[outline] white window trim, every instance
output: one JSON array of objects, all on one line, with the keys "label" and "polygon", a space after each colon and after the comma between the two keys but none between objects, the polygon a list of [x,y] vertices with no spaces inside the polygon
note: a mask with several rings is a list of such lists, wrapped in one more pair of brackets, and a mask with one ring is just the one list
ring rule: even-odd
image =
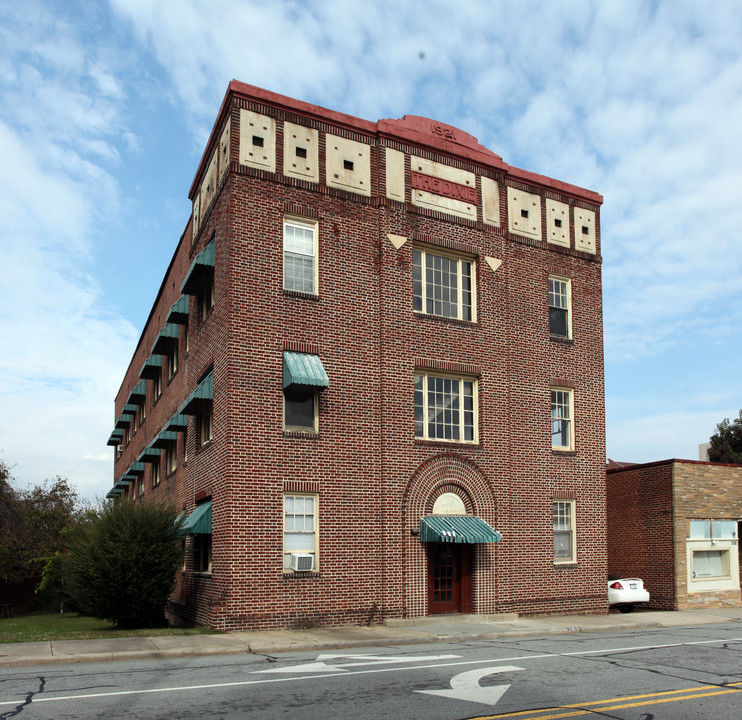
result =
[{"label": "white window trim", "polygon": [[[418,368],[415,372],[415,383],[417,376],[423,376],[423,435],[414,434],[416,439],[437,442],[474,445],[479,443],[478,432],[478,379],[472,376],[443,373]],[[459,382],[460,414],[459,428],[460,434],[459,439],[450,439],[430,437],[428,433],[428,415],[429,414],[427,380],[432,377],[438,379],[446,379]],[[463,382],[472,382],[472,405],[473,417],[472,440],[463,439],[465,427],[463,417],[464,410],[463,405]],[[415,410],[418,404],[414,403]]]},{"label": "white window trim", "polygon": [[[319,223],[315,220],[300,217],[286,214],[283,218],[282,229],[282,269],[283,267],[282,288],[287,292],[300,292],[306,294],[317,296],[319,295],[318,252],[319,246]],[[313,236],[313,253],[312,257],[313,273],[313,288],[311,292],[304,291],[286,287],[286,230],[287,224],[305,229],[311,229]],[[309,257],[308,254],[303,257]]]},{"label": "white window trim", "polygon": [[[567,339],[572,339],[572,304],[571,279],[566,277],[550,274],[548,279],[561,282],[566,283],[566,296],[567,306],[566,310],[567,316],[567,335],[565,336],[552,334],[550,329],[550,333],[553,337],[557,337]],[[549,312],[552,306],[550,300],[548,303]],[[547,288],[547,300],[549,300],[548,296],[551,294]]]},{"label": "white window trim", "polygon": [[571,558],[556,558],[555,546],[553,552],[553,561],[555,565],[573,564],[577,563],[576,533],[576,502],[574,499],[554,498],[552,501],[552,537],[554,540],[556,531],[553,527],[553,522],[554,506],[559,503],[568,505],[570,509],[570,534]]},{"label": "white window trim", "polygon": [[[458,253],[437,248],[430,248],[420,245],[415,245],[412,251],[421,253],[421,279],[422,293],[421,300],[422,308],[414,313],[452,320],[459,320],[467,322],[477,322],[477,265],[475,257],[462,253]],[[457,276],[457,317],[452,317],[426,311],[427,299],[426,260],[428,255],[443,257],[458,261]],[[463,277],[461,261],[470,263],[471,267],[471,318],[463,318]],[[414,289],[413,291],[413,304],[414,302]]]},{"label": "white window trim", "polygon": [[[305,553],[314,555],[314,572],[319,571],[319,495],[314,493],[286,492],[282,495],[283,537],[283,568],[284,572],[290,570],[290,557],[292,553]],[[286,499],[290,497],[295,498],[313,498],[313,530],[314,540],[312,548],[287,550],[286,547]]]},{"label": "white window trim", "polygon": [[553,419],[554,421],[553,410],[554,407],[551,395],[552,392],[564,392],[568,394],[568,404],[569,418],[557,418],[555,419],[567,420],[568,424],[569,446],[554,445],[552,440],[552,450],[561,451],[574,451],[575,447],[575,435],[574,400],[574,390],[571,388],[552,386],[549,393],[550,405],[550,430],[553,441]]}]

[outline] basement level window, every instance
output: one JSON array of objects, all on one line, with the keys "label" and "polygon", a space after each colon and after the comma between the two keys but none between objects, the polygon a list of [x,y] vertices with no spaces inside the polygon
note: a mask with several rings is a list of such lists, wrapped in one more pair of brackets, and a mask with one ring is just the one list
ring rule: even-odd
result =
[{"label": "basement level window", "polygon": [[305,148],[300,147],[296,147],[296,155],[297,157],[306,159],[307,157],[307,149]]},{"label": "basement level window", "polygon": [[522,218],[528,218],[529,216],[529,211],[525,209],[521,209],[520,213]]},{"label": "basement level window", "polygon": [[350,170],[351,172],[354,168],[354,164],[353,161],[346,160],[345,159],[343,163],[345,171],[346,170]]},{"label": "basement level window", "polygon": [[254,135],[252,139],[253,145],[257,147],[264,147],[264,140],[262,137]]}]

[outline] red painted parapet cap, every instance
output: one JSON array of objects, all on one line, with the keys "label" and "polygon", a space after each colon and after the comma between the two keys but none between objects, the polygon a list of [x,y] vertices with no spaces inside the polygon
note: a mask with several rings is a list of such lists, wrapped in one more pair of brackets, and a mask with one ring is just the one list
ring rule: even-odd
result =
[{"label": "red painted parapet cap", "polygon": [[407,115],[400,119],[383,119],[373,122],[298,100],[235,80],[231,80],[189,194],[192,198],[213,144],[217,142],[217,129],[222,125],[222,116],[227,110],[231,95],[260,102],[363,134],[401,140],[421,147],[433,149],[504,173],[513,179],[550,189],[600,205],[603,201],[602,195],[586,189],[508,165],[496,154],[479,143],[477,138],[457,128],[435,120],[419,116]]}]

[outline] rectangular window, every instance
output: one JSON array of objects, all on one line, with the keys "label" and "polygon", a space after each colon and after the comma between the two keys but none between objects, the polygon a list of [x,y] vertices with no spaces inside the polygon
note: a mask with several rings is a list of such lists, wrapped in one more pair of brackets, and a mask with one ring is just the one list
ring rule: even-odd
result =
[{"label": "rectangular window", "polygon": [[284,289],[286,290],[311,294],[316,294],[316,258],[317,246],[316,237],[317,225],[313,224],[291,220],[284,220]]},{"label": "rectangular window", "polygon": [[202,447],[213,439],[213,407],[211,403],[208,404],[201,413],[200,418],[200,433],[201,435],[200,439]]},{"label": "rectangular window", "polygon": [[160,465],[159,461],[152,464],[152,484],[154,488],[159,485],[161,480],[160,469]]},{"label": "rectangular window", "polygon": [[214,292],[214,276],[213,271],[207,273],[205,278],[201,295],[199,296],[201,317],[202,322],[206,319],[213,309],[215,303]]},{"label": "rectangular window", "polygon": [[415,311],[447,318],[472,321],[475,315],[474,268],[473,261],[459,256],[435,253],[417,247],[413,252],[413,307]]},{"label": "rectangular window", "polygon": [[553,526],[554,548],[554,559],[555,563],[560,563],[575,562],[575,525],[574,518],[575,502],[572,500],[560,500],[553,502]]},{"label": "rectangular window", "polygon": [[188,437],[187,428],[183,430],[183,460],[185,464],[188,460]]},{"label": "rectangular window", "polygon": [[162,393],[162,376],[160,371],[153,380],[153,393],[155,402],[161,397]]},{"label": "rectangular window", "polygon": [[714,540],[722,540],[737,539],[737,520],[715,520],[705,519],[703,520],[690,520],[690,533],[689,538],[693,540],[703,539]]},{"label": "rectangular window", "polygon": [[178,369],[178,344],[172,343],[168,349],[166,357],[167,373],[168,381],[172,380]]},{"label": "rectangular window", "polygon": [[720,550],[694,550],[692,554],[692,575],[694,580],[699,580],[717,578],[725,578],[730,577],[730,568],[729,557],[730,553],[728,549],[722,549]]},{"label": "rectangular window", "polygon": [[172,474],[177,469],[177,446],[175,442],[172,442],[167,445],[165,457],[166,473],[168,475]]},{"label": "rectangular window", "polygon": [[556,277],[549,277],[549,318],[550,334],[558,337],[571,338],[571,318],[570,314],[571,306],[571,284],[569,280]]},{"label": "rectangular window", "polygon": [[421,439],[471,443],[477,441],[476,412],[476,380],[466,378],[441,376],[422,373],[415,373],[415,437]]},{"label": "rectangular window", "polygon": [[573,391],[569,389],[551,388],[551,419],[552,449],[563,450],[574,450],[573,402]]},{"label": "rectangular window", "polygon": [[284,495],[284,569],[290,569],[292,565],[292,554],[311,555],[313,559],[311,569],[317,570],[317,497],[313,495]]},{"label": "rectangular window", "polygon": [[196,534],[194,537],[194,551],[195,571],[201,573],[212,573],[212,536],[209,534]]},{"label": "rectangular window", "polygon": [[284,389],[284,429],[290,431],[316,432],[318,423],[317,411],[318,401],[318,395],[317,388],[312,386],[299,386],[295,385]]},{"label": "rectangular window", "polygon": [[139,416],[139,427],[143,424],[146,418],[146,405],[143,400],[139,406],[138,404]]}]

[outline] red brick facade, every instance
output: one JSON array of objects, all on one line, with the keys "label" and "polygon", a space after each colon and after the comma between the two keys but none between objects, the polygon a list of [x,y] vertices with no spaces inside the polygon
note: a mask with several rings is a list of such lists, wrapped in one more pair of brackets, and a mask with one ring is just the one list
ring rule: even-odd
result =
[{"label": "red brick facade", "polygon": [[[177,372],[155,403],[152,380],[147,380],[146,419],[115,462],[114,481],[125,475],[209,370],[213,370],[213,440],[201,446],[196,416],[177,437],[177,470],[168,476],[162,460],[160,485],[153,487],[151,462],[140,479],[144,499],[166,498],[190,514],[199,499],[212,501],[212,572],[195,573],[192,536],[187,542],[187,562],[172,600],[175,614],[223,629],[377,623],[384,619],[428,615],[428,549],[418,535],[421,518],[432,513],[436,498],[447,492],[459,497],[467,514],[483,519],[504,536],[501,542],[471,545],[470,608],[473,613],[605,612],[605,442],[599,208],[602,198],[595,193],[510,167],[463,132],[418,117],[370,123],[235,82],[230,85],[190,193],[195,212],[182,236],[116,400],[119,418],[196,255],[214,241],[214,307],[203,319],[197,297],[189,296],[188,345],[180,325]],[[415,373],[465,379],[474,384],[476,438],[471,442],[415,438]],[[413,311],[413,249],[468,260],[474,269],[474,312],[471,320]],[[317,432],[284,431],[283,351],[318,355],[330,381],[320,392]],[[284,569],[283,497],[292,493],[313,495],[317,506],[316,572]],[[310,293],[284,290],[283,220],[288,217],[316,224],[316,289]],[[574,447],[553,451],[550,420],[552,387],[572,391]],[[574,563],[555,563],[552,502],[574,500]],[[569,281],[571,337],[552,337],[549,322],[549,276]],[[286,166],[298,127],[317,131],[306,166],[316,177],[304,180]],[[540,222],[523,235],[512,231],[517,202],[532,203],[516,217]],[[412,166],[432,181],[411,186]],[[139,498],[139,484],[125,491]],[[565,236],[551,242],[556,227]]]},{"label": "red brick facade", "polygon": [[[667,460],[609,470],[607,475],[608,537],[608,572],[616,577],[641,577],[650,593],[650,607],[675,610],[740,604],[740,576],[739,521],[742,516],[742,466],[683,460]],[[691,530],[691,522],[723,521],[726,531],[718,537],[702,537]],[[714,553],[714,566],[703,570],[710,574],[706,578],[692,566],[697,553]]]}]

